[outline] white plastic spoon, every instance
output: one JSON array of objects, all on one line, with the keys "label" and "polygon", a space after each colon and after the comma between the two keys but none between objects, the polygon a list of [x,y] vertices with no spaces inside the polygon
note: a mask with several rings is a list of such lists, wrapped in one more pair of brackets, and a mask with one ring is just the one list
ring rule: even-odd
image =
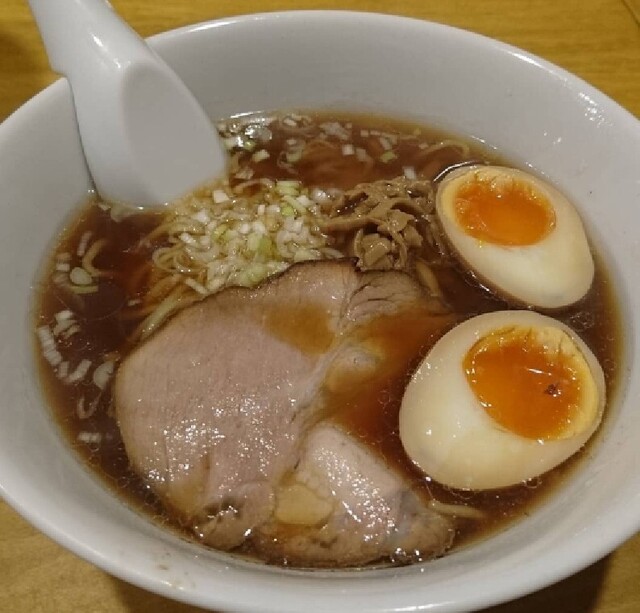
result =
[{"label": "white plastic spoon", "polygon": [[106,200],[141,207],[161,205],[183,195],[226,171],[227,156],[211,122],[186,86],[160,57],[126,24],[121,20],[105,0],[28,0],[42,36],[52,68],[66,76],[71,86],[84,153],[98,193]]}]

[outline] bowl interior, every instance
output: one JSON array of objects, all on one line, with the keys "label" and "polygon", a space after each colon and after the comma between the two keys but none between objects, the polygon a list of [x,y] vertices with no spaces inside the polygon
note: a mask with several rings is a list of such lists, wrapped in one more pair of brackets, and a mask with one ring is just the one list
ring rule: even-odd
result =
[{"label": "bowl interior", "polygon": [[5,289],[0,327],[4,341],[0,350],[0,378],[4,392],[0,410],[0,491],[15,507],[48,535],[115,575],[162,594],[203,606],[266,611],[362,610],[379,611],[422,607],[437,611],[474,609],[511,598],[556,581],[596,560],[637,530],[640,523],[640,450],[639,377],[634,372],[640,305],[640,268],[629,263],[640,261],[640,243],[636,237],[640,183],[635,166],[640,158],[640,123],[596,90],[563,71],[512,47],[444,26],[394,17],[340,12],[300,12],[257,15],[199,25],[154,37],[152,44],[178,72],[213,118],[258,110],[304,108],[364,110],[422,122],[482,141],[515,163],[545,175],[577,204],[617,288],[623,313],[625,344],[621,380],[606,427],[588,460],[562,490],[529,517],[487,541],[422,566],[362,572],[300,572],[260,567],[199,548],[153,526],[108,492],[71,454],[43,405],[33,366],[30,309],[39,266],[53,239],[90,186],[75,125],[70,92],[65,81],[56,82],[0,126],[0,205],[2,212],[0,278]]}]

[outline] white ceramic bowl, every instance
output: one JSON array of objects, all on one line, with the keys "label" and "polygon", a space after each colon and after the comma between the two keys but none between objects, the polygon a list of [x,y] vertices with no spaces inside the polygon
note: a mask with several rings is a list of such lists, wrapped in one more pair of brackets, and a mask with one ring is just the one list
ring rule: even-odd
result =
[{"label": "white ceramic bowl", "polygon": [[640,527],[640,375],[635,367],[640,311],[640,175],[640,123],[601,93],[562,70],[524,52],[478,36],[439,25],[386,16],[334,12],[260,14],[199,25],[154,37],[152,44],[180,74],[208,111],[217,116],[266,109],[342,107],[375,111],[422,121],[485,141],[511,160],[545,175],[580,206],[581,212],[616,284],[624,317],[625,345],[621,384],[604,432],[592,455],[561,492],[523,521],[487,541],[427,564],[397,569],[359,572],[294,572],[250,564],[183,542],[130,510],[79,463],[64,442],[43,403],[34,370],[29,317],[38,265],[73,207],[84,199],[89,183],[75,127],[70,94],[65,80],[57,82],[24,106],[0,127],[0,250],[0,286],[2,290],[0,365],[0,485],[5,498],[45,533],[83,557],[119,577],[155,592],[201,606],[244,611],[393,611],[426,609],[439,612],[468,610],[507,600],[537,589],[581,569],[616,547]]}]

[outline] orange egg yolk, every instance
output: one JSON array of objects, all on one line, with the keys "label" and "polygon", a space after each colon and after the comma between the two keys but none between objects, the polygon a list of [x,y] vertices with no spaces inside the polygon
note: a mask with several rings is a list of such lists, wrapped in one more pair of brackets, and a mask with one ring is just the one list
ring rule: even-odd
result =
[{"label": "orange egg yolk", "polygon": [[494,421],[513,433],[532,439],[545,440],[565,438],[581,432],[592,423],[597,411],[596,393],[589,388],[593,381],[586,361],[573,342],[563,331],[552,328],[539,331],[524,327],[513,327],[494,332],[476,342],[464,357],[463,366],[467,380],[479,402]]},{"label": "orange egg yolk", "polygon": [[454,207],[457,222],[466,234],[483,241],[506,246],[525,246],[535,244],[544,238],[555,227],[555,213],[548,199],[530,183],[510,177],[481,178],[476,175],[473,179],[465,183],[457,190]]}]

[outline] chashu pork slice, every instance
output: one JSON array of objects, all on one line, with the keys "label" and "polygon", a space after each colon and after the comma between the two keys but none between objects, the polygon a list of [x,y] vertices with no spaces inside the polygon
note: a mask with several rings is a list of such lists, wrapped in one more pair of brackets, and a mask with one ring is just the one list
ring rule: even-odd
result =
[{"label": "chashu pork slice", "polygon": [[387,465],[384,460],[337,425],[325,421],[312,428],[304,442],[295,472],[276,492],[275,521],[260,528],[255,539],[266,556],[274,556],[296,566],[310,567],[360,566],[384,557],[404,563],[426,560],[443,553],[450,547],[454,534],[453,520],[432,509],[419,493],[408,487],[405,477]]},{"label": "chashu pork slice", "polygon": [[423,290],[408,276],[398,272],[358,272],[348,260],[301,263],[254,289],[229,288],[183,310],[124,360],[115,377],[114,392],[116,415],[130,463],[160,497],[201,540],[214,547],[227,550],[235,548],[273,520],[280,484],[295,467],[306,432],[323,418],[324,386],[372,375],[385,356],[369,348],[359,332],[370,320],[403,312],[424,302]]}]

